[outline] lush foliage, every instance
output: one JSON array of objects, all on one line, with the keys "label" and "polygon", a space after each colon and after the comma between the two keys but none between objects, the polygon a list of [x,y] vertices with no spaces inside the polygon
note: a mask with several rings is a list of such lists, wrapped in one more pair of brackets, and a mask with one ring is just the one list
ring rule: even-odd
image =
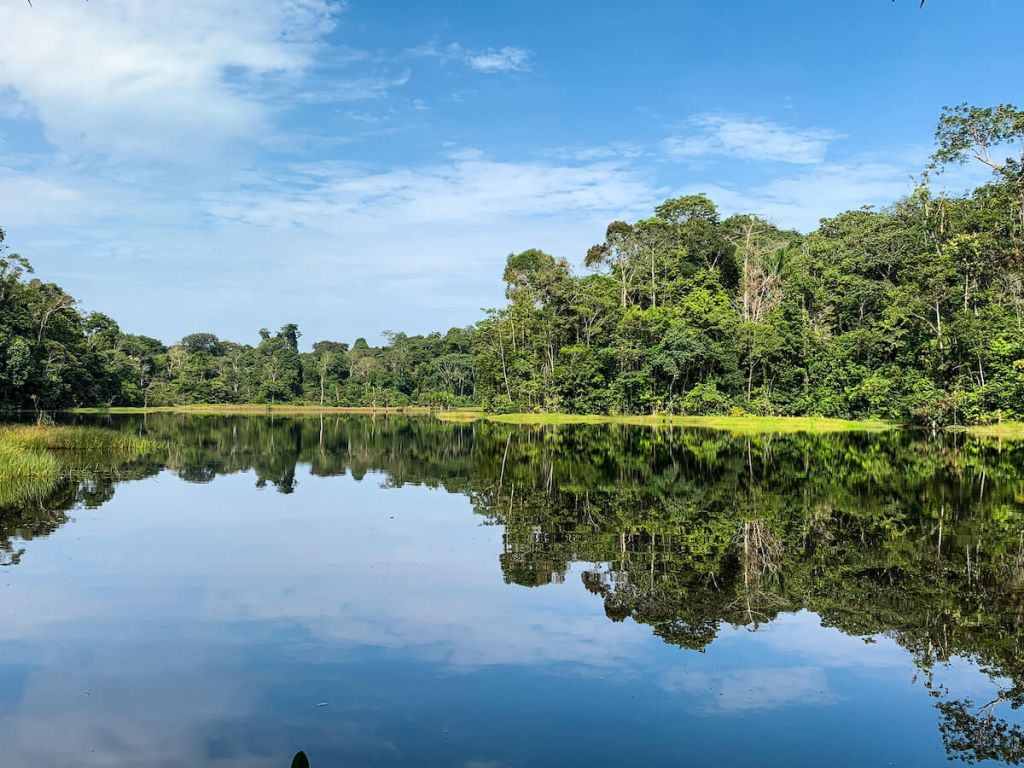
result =
[{"label": "lush foliage", "polygon": [[961,105],[942,112],[929,175],[970,159],[991,168],[992,181],[964,197],[934,196],[925,185],[886,210],[858,209],[825,220],[809,235],[781,230],[756,214],[722,217],[713,201],[700,194],[666,200],[646,220],[610,223],[604,241],[588,250],[583,275],[574,274],[568,262],[535,249],[508,256],[504,274],[508,302],[472,327],[423,336],[389,333],[383,347],[325,340],[300,353],[297,325],[261,332],[256,346],[222,340],[210,333],[192,333],[169,347],[152,338],[123,333],[105,314],[79,314],[74,299],[54,284],[31,278],[31,267],[21,256],[0,254],[0,407],[57,408],[74,405],[160,405],[210,403],[313,403],[323,405],[481,405],[494,412],[649,413],[807,415],[853,418],[876,417],[922,423],[981,423],[1024,418],[1024,171],[1012,145],[1024,140],[1024,113],[1009,105],[983,109]]}]

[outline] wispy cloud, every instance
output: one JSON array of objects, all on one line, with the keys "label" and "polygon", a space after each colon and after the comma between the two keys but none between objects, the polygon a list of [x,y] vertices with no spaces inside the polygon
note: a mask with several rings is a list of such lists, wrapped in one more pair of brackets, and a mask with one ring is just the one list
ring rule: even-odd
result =
[{"label": "wispy cloud", "polygon": [[668,691],[682,691],[698,697],[698,710],[708,714],[749,712],[785,708],[795,706],[822,706],[832,704],[836,698],[830,691],[824,669],[811,666],[789,666],[791,667],[750,668],[712,673],[699,671],[677,671],[666,674],[662,680],[662,686]]},{"label": "wispy cloud", "polygon": [[311,78],[306,81],[302,90],[295,94],[295,100],[307,104],[377,100],[387,96],[390,91],[410,83],[412,71],[407,68],[398,72],[393,73],[387,70],[368,74]]},{"label": "wispy cloud", "polygon": [[821,163],[795,174],[779,176],[769,181],[744,187],[723,183],[688,185],[687,191],[706,192],[728,212],[757,212],[781,225],[807,232],[817,227],[820,218],[871,203],[884,205],[895,201],[913,189],[912,174],[916,166],[891,162],[852,161],[840,163]]},{"label": "wispy cloud", "polygon": [[688,131],[665,139],[660,147],[667,156],[676,160],[720,156],[759,161],[770,161],[797,164],[823,163],[829,143],[840,137],[839,133],[822,129],[796,129],[767,120],[749,117],[703,114],[691,118]]},{"label": "wispy cloud", "polygon": [[532,54],[525,49],[509,46],[476,50],[469,50],[456,42],[441,46],[435,40],[408,50],[408,54],[415,57],[438,59],[443,62],[454,61],[463,63],[475,71],[487,74],[492,74],[530,71],[532,67]]},{"label": "wispy cloud", "polygon": [[500,49],[490,49],[469,54],[466,59],[467,64],[475,70],[486,74],[529,71],[531,65],[531,57],[529,52],[523,49],[507,46]]},{"label": "wispy cloud", "polygon": [[8,163],[0,156],[0,208],[3,212],[6,226],[44,225],[58,219],[81,221],[97,213],[95,203],[79,188],[56,174],[20,168]]},{"label": "wispy cloud", "polygon": [[640,144],[625,142],[615,142],[604,145],[558,147],[547,152],[551,157],[586,162],[601,160],[634,160],[642,158],[650,154],[650,148]]},{"label": "wispy cloud", "polygon": [[598,212],[610,214],[644,209],[654,203],[659,192],[637,172],[620,163],[606,161],[576,164],[537,161],[513,162],[487,159],[478,149],[466,148],[450,150],[448,163],[372,173],[344,164],[293,167],[289,172],[258,180],[249,193],[235,194],[211,200],[211,212],[225,219],[261,225],[299,224],[305,226],[349,229],[354,223],[388,225],[396,221],[412,224],[479,220],[483,217],[551,216]]}]

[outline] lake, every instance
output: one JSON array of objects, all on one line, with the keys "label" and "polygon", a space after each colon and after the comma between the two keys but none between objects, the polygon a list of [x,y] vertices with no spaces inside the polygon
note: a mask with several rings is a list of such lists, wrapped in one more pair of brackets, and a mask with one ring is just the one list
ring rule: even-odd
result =
[{"label": "lake", "polygon": [[301,748],[314,766],[785,766],[930,766],[1024,761],[1024,648],[1024,444],[910,432],[742,436],[708,430],[579,425],[541,428],[396,416],[224,416],[157,413],[144,416],[70,416],[65,419],[151,436],[163,446],[157,456],[114,468],[84,462],[47,497],[0,506],[0,764],[15,766],[261,766],[286,768]]}]

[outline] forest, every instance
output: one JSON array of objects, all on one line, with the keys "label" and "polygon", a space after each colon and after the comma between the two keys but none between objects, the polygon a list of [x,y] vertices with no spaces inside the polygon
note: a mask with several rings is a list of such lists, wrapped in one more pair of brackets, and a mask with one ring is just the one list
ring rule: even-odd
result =
[{"label": "forest", "polygon": [[[495,412],[813,415],[936,425],[1024,420],[1024,111],[1010,105],[978,108],[964,104],[943,109],[936,129],[934,155],[912,194],[881,210],[867,206],[824,219],[811,234],[781,229],[757,214],[721,215],[714,201],[699,193],[665,200],[643,221],[609,223],[604,240],[582,254],[582,273],[565,260],[535,249],[508,255],[503,275],[507,303],[469,327],[422,335],[388,332],[379,348],[365,341],[320,340],[300,352],[298,325],[260,331],[255,345],[225,340],[210,332],[195,332],[172,344],[127,332],[103,312],[82,313],[77,300],[59,286],[36,278],[26,257],[0,249],[0,409],[39,411],[84,406],[153,406],[228,403],[287,403],[332,406],[472,406]],[[989,181],[962,197],[934,193],[931,184],[946,168],[969,163],[991,169]]]}]

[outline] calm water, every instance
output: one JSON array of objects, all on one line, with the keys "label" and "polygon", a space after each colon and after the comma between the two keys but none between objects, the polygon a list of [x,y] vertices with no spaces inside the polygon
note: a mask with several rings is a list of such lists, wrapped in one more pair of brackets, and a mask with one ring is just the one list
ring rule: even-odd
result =
[{"label": "calm water", "polygon": [[305,749],[314,767],[341,766],[875,766],[1018,763],[1024,756],[1019,704],[1024,701],[1024,446],[918,434],[735,437],[710,431],[598,427],[538,429],[402,418],[158,416],[93,419],[95,423],[151,435],[165,445],[157,459],[109,470],[82,467],[48,499],[0,509],[0,764],[14,766],[288,766],[295,751]]}]

